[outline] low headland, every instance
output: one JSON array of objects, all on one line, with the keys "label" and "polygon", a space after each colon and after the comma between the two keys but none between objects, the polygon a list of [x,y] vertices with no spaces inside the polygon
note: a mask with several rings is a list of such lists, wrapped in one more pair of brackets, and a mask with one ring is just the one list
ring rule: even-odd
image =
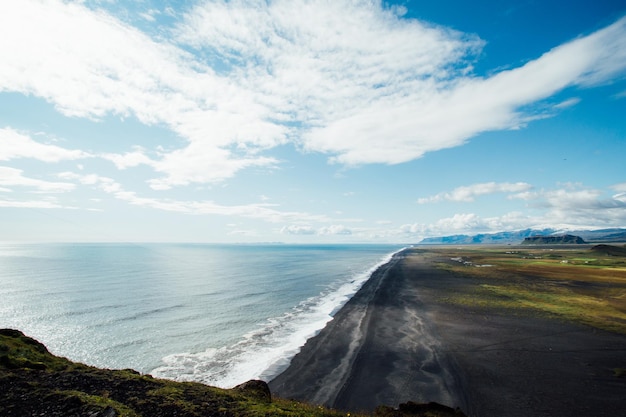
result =
[{"label": "low headland", "polygon": [[348,415],[414,416],[617,416],[623,413],[626,388],[626,258],[623,245],[604,245],[416,247],[397,253],[387,265],[382,265],[318,335],[309,340],[283,373],[268,383],[252,381],[229,391],[200,384],[161,380],[129,370],[104,370],[77,364],[50,354],[43,345],[15,330],[0,330],[0,416],[32,415],[110,417],[119,416],[343,416]]}]

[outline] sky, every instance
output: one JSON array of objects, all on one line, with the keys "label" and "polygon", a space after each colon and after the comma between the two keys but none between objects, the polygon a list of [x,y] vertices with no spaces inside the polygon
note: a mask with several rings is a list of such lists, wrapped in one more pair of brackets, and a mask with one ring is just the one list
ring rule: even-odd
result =
[{"label": "sky", "polygon": [[22,0],[0,2],[0,242],[158,242],[417,243],[424,237],[495,232],[547,227],[563,230],[626,227],[626,3],[620,0],[567,1],[563,0],[473,1],[277,0],[223,1]]}]

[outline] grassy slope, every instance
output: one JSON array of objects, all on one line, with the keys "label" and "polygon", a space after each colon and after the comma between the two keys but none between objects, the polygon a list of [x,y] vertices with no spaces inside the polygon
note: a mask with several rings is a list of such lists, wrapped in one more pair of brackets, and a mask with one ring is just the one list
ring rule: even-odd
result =
[{"label": "grassy slope", "polygon": [[450,297],[447,301],[467,305],[501,308],[553,315],[563,319],[582,323],[605,330],[626,334],[626,256],[615,256],[622,251],[618,250],[612,254],[588,248],[554,247],[505,247],[455,248],[433,249],[441,258],[438,267],[464,275],[473,280],[474,291],[470,294],[461,294]]},{"label": "grassy slope", "polygon": [[[346,413],[294,401],[272,398],[263,382],[251,388],[226,390],[190,382],[183,383],[157,379],[129,370],[106,370],[87,366],[50,354],[42,344],[16,330],[5,329],[0,331],[0,415],[7,417],[44,415],[49,417],[54,416],[109,417],[113,416],[144,417],[175,416],[181,417],[214,416],[346,416]],[[461,416],[452,410],[433,405],[417,405],[401,406],[399,411],[385,406],[376,411],[378,416],[389,416],[417,415],[434,417]]]}]

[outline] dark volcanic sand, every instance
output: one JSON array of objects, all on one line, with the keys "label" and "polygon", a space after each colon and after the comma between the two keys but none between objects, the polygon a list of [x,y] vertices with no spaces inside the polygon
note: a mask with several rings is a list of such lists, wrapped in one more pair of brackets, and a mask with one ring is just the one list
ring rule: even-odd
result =
[{"label": "dark volcanic sand", "polygon": [[286,371],[269,383],[275,395],[353,411],[370,411],[380,404],[394,406],[407,401],[425,402],[434,401],[461,409],[470,416],[492,417],[515,416],[611,416],[626,415],[626,377],[615,377],[614,368],[626,368],[626,336],[602,331],[553,319],[497,309],[480,309],[449,304],[442,301],[447,295],[473,291],[476,280],[435,269],[431,264],[437,255],[411,249],[398,255],[376,273],[319,334],[308,341]]}]

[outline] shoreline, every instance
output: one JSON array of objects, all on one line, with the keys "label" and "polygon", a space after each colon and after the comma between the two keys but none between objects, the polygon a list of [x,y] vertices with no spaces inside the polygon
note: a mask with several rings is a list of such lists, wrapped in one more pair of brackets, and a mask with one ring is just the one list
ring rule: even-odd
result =
[{"label": "shoreline", "polygon": [[308,340],[286,370],[268,383],[272,392],[281,397],[300,400],[343,410],[362,411],[371,411],[378,405],[397,405],[406,401],[427,402],[433,401],[456,407],[465,406],[465,400],[460,390],[453,362],[436,347],[437,340],[428,322],[420,317],[423,305],[414,301],[414,291],[408,291],[407,277],[400,266],[411,249],[405,249],[395,254],[389,262],[378,268],[356,294],[342,308],[320,333]]},{"label": "shoreline", "polygon": [[469,416],[564,416],[579,415],[614,416],[623,411],[623,393],[626,388],[626,379],[615,377],[613,369],[626,367],[626,335],[607,332],[553,318],[495,308],[480,308],[447,303],[446,298],[453,294],[471,294],[477,283],[469,277],[435,268],[433,262],[444,259],[434,250],[412,248],[400,252],[388,263],[379,268],[318,335],[308,340],[286,370],[269,382],[272,392],[278,396],[350,411],[371,411],[378,405],[398,406],[402,402],[438,402],[447,406],[459,408]]},{"label": "shoreline", "polygon": [[301,347],[300,352],[293,357],[288,368],[269,382],[270,389],[277,396],[302,400],[316,404],[332,406],[350,373],[363,336],[362,328],[368,320],[367,309],[387,272],[397,261],[403,250],[393,256],[390,261],[378,268],[353,296],[344,305],[318,334],[311,338]]}]

